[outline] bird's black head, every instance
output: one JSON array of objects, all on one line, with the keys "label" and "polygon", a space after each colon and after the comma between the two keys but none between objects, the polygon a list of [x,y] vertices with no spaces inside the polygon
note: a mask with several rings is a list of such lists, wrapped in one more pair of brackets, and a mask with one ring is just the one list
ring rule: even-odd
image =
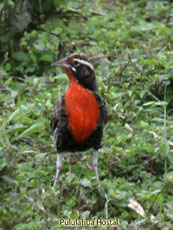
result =
[{"label": "bird's black head", "polygon": [[[81,54],[71,54],[70,56],[66,57],[66,58],[52,64],[54,66],[58,66],[62,67],[69,77],[69,75],[70,74],[71,74],[76,78],[79,84],[92,91],[96,91],[97,89],[97,85],[95,76],[94,69],[88,58],[85,55]],[[69,72],[69,74],[67,73]]]}]

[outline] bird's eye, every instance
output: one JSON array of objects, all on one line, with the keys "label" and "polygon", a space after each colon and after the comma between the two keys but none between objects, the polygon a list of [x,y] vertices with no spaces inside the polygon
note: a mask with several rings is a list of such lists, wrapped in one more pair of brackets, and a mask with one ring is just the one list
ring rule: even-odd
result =
[{"label": "bird's eye", "polygon": [[81,64],[77,61],[74,61],[74,66],[76,67],[80,65]]}]

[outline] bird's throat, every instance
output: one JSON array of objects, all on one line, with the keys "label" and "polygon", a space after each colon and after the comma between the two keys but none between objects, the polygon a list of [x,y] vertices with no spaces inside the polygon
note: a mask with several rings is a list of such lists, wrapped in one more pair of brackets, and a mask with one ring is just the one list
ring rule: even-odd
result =
[{"label": "bird's throat", "polygon": [[65,71],[66,72],[68,76],[70,81],[68,89],[65,94],[65,105],[68,115],[68,126],[76,142],[81,143],[85,141],[92,133],[96,127],[98,123],[99,115],[99,105],[94,95],[90,90],[86,89],[81,85],[79,84],[73,75],[69,72]]}]

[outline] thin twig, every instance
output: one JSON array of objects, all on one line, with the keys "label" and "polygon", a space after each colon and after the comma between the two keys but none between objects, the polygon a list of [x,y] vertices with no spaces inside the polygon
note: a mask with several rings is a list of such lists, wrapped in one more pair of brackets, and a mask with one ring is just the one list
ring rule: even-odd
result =
[{"label": "thin twig", "polygon": [[[57,37],[61,40],[61,36],[58,34],[51,32],[48,33],[50,34]],[[45,30],[41,28],[37,28],[37,30],[47,33],[46,32]]]},{"label": "thin twig", "polygon": [[106,55],[98,54],[98,55],[90,57],[88,58],[91,60],[97,59],[108,58],[115,58],[118,56],[114,55]]},{"label": "thin twig", "polygon": [[100,12],[93,10],[91,12],[93,15],[106,16],[108,15],[102,12]]},{"label": "thin twig", "polygon": [[121,66],[118,71],[116,75],[118,76],[118,81],[120,81],[123,73],[124,71],[128,66],[131,60],[131,57],[129,53],[128,55],[128,59],[127,63],[124,64],[124,66]]},{"label": "thin twig", "polygon": [[149,210],[150,212],[153,207],[157,199],[161,193],[161,191],[162,193],[165,187],[164,188],[160,190],[160,191],[155,197],[149,208]]},{"label": "thin twig", "polygon": [[82,161],[80,157],[76,154],[74,154],[78,160],[79,161],[83,163],[86,168],[90,171],[91,171],[91,169],[86,163]]},{"label": "thin twig", "polygon": [[33,198],[29,197],[26,195],[24,195],[25,198],[31,202],[35,201],[34,200]]}]

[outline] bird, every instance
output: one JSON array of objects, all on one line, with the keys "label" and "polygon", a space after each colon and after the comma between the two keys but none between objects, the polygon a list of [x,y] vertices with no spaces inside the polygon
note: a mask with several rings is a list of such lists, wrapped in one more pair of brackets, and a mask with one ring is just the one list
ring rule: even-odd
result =
[{"label": "bird", "polygon": [[53,186],[55,186],[58,180],[59,175],[63,164],[63,156],[65,152],[71,152],[71,153],[83,151],[90,149],[93,149],[93,153],[91,163],[92,163],[92,167],[95,171],[96,179],[100,180],[99,179],[98,166],[98,152],[101,147],[101,143],[103,135],[103,129],[108,120],[108,116],[107,107],[105,102],[98,92],[98,88],[93,65],[91,64],[90,60],[87,56],[83,54],[73,53],[65,58],[56,62],[51,65],[54,67],[61,67],[68,77],[69,81],[68,87],[66,91],[59,101],[55,105],[53,109],[51,120],[51,127],[53,131],[56,148],[57,152],[56,169],[56,173]]}]

